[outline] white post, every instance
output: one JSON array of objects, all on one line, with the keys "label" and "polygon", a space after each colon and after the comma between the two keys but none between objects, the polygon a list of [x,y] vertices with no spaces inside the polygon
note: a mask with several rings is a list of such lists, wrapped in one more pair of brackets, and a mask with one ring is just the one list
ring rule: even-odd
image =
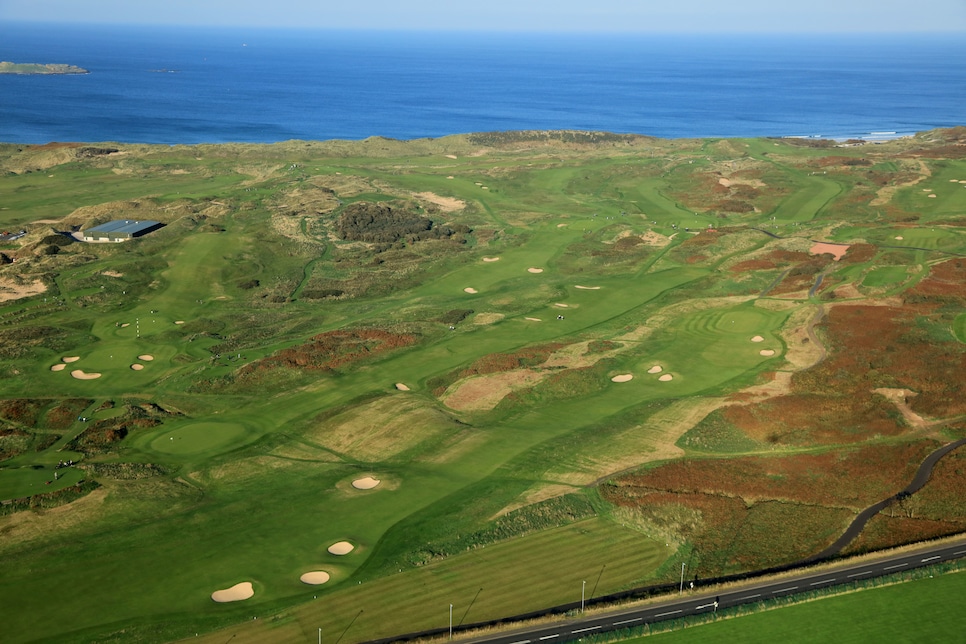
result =
[{"label": "white post", "polygon": [[581,613],[585,612],[584,611],[585,597],[585,590],[586,582],[585,579],[582,583],[581,607]]},{"label": "white post", "polygon": [[452,639],[453,625],[453,604],[450,604],[449,609],[449,638]]},{"label": "white post", "polygon": [[683,586],[684,572],[686,564],[685,562],[682,562],[681,571],[681,579],[680,583],[679,594],[683,594]]},{"label": "white post", "polygon": [[322,629],[320,628],[318,628],[318,644],[322,644]]}]

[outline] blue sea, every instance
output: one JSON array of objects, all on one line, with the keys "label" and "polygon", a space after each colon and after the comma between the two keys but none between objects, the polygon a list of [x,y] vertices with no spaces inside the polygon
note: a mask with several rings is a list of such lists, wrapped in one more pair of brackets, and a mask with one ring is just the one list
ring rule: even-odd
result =
[{"label": "blue sea", "polygon": [[408,139],[471,132],[532,129],[580,129],[674,137],[801,136],[887,138],[934,128],[966,124],[966,39],[955,35],[903,36],[611,35],[376,32],[84,26],[0,23],[0,61],[74,64],[91,72],[76,76],[0,76],[0,142],[36,143],[55,141],[178,143],[269,142],[293,139],[359,139],[374,136]]}]

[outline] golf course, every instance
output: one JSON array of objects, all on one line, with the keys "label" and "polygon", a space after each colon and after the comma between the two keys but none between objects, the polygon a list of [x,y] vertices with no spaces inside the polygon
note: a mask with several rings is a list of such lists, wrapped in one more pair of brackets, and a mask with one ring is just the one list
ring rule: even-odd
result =
[{"label": "golf course", "polygon": [[[665,139],[594,132],[497,132],[424,139],[170,146],[103,143],[0,144],[0,602],[5,642],[315,642],[360,642],[502,619],[637,588],[738,574],[802,560],[834,543],[861,510],[904,489],[928,454],[966,434],[966,127],[874,143],[805,139]],[[966,451],[954,450],[938,462],[927,485],[876,514],[841,557],[966,532]],[[116,220],[164,224],[157,230],[117,242],[82,242],[84,230]]]}]

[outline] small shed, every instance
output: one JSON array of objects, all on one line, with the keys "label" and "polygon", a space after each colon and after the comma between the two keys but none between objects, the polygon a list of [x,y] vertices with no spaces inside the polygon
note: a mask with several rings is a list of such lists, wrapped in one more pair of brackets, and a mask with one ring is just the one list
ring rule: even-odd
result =
[{"label": "small shed", "polygon": [[94,242],[99,241],[120,242],[125,241],[148,234],[164,226],[162,222],[147,220],[143,221],[125,220],[114,220],[83,231],[83,241]]}]

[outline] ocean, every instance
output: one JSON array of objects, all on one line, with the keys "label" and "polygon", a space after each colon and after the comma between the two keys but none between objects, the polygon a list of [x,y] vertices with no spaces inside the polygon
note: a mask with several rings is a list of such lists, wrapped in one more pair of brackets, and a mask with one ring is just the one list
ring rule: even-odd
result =
[{"label": "ocean", "polygon": [[901,36],[875,35],[771,36],[510,34],[322,31],[50,25],[0,23],[0,61],[77,64],[91,73],[77,76],[0,76],[0,142],[37,144],[64,141],[181,144],[365,138],[371,136],[410,139],[460,133],[528,129],[578,129],[677,137],[817,136],[832,138],[890,138],[933,128],[966,124],[966,39],[956,35]]}]

